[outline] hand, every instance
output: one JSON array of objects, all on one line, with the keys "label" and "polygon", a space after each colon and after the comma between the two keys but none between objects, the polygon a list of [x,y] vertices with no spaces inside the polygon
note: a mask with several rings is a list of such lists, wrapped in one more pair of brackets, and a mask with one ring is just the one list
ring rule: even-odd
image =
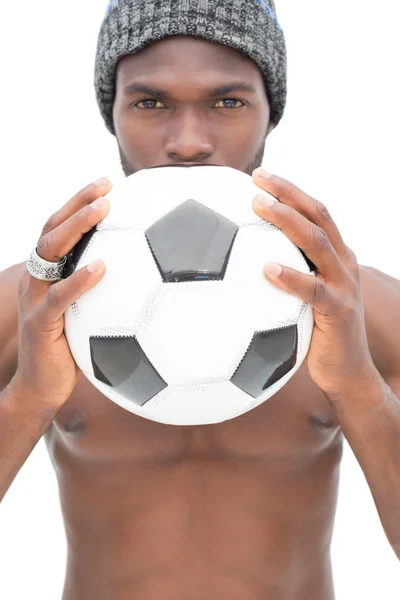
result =
[{"label": "hand", "polygon": [[[68,399],[79,380],[81,373],[73,359],[64,331],[64,314],[68,307],[85,292],[96,285],[104,277],[105,267],[103,261],[95,261],[93,269],[90,265],[78,270],[68,278],[55,283],[39,280],[31,276],[26,269],[19,283],[18,367],[11,383],[21,401],[31,401],[49,411],[57,411]],[[89,231],[100,221],[104,219],[110,208],[109,201],[101,196],[110,191],[112,185],[107,179],[85,187],[48,220],[42,231],[37,247],[37,251],[40,257],[51,262],[58,262],[75,246],[85,233]],[[104,202],[99,206],[92,206],[92,202],[101,198]]]},{"label": "hand", "polygon": [[262,177],[263,169],[256,169],[253,173],[254,183],[280,201],[268,208],[257,203],[257,195],[253,202],[253,209],[261,217],[276,226],[298,247],[303,251],[316,267],[316,276],[304,274],[281,264],[281,274],[269,274],[267,262],[264,271],[265,275],[273,285],[306,302],[312,307],[315,321],[308,354],[304,362],[311,377],[327,396],[339,395],[355,383],[365,385],[374,377],[379,376],[369,350],[364,320],[364,312],[360,281],[359,267],[354,252],[346,246],[326,206],[312,198],[289,182],[276,176]]}]

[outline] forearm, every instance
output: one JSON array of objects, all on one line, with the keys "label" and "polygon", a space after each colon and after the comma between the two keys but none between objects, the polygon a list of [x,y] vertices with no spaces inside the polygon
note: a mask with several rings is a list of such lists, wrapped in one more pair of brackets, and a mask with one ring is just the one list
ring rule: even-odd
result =
[{"label": "forearm", "polygon": [[0,393],[0,502],[1,502],[16,476],[37,443],[55,417],[55,413],[44,409],[35,405],[34,399],[21,396],[11,383],[5,390]]},{"label": "forearm", "polygon": [[349,390],[338,398],[330,398],[338,418],[341,428],[363,471],[373,496],[385,533],[397,556],[400,561],[400,401],[379,374],[368,386],[361,386],[354,390]]}]

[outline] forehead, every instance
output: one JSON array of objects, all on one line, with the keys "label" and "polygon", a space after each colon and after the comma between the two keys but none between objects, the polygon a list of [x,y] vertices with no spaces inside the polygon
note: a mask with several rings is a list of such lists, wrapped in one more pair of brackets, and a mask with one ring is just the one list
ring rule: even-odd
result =
[{"label": "forehead", "polygon": [[243,79],[253,83],[262,83],[262,73],[254,61],[237,50],[219,43],[190,36],[179,35],[171,37],[152,43],[136,54],[125,56],[119,60],[117,67],[117,82],[123,84],[128,83],[131,76],[154,75],[172,76],[176,72],[181,77],[185,74],[195,76],[209,76],[214,73],[217,77],[222,74],[226,75],[239,76]]}]

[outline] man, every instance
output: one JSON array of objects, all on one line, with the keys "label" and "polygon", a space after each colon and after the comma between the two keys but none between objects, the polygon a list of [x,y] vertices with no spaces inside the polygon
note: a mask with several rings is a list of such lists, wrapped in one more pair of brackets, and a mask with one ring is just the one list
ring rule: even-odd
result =
[{"label": "man", "polygon": [[330,554],[343,435],[354,450],[371,489],[388,541],[400,560],[400,376],[399,319],[400,281],[374,269],[359,265],[324,206],[278,176],[263,179],[259,169],[266,137],[283,115],[286,76],[284,41],[272,0],[225,1],[115,0],[110,4],[100,34],[96,66],[96,88],[99,104],[109,130],[116,135],[125,175],[159,165],[213,164],[230,166],[252,175],[259,187],[280,199],[273,209],[254,203],[255,213],[278,226],[317,266],[315,278],[284,267],[280,275],[269,280],[276,286],[309,302],[314,309],[315,325],[308,358],[292,379],[266,403],[233,420],[206,426],[170,426],[143,419],[117,406],[95,390],[76,368],[63,333],[63,314],[69,305],[104,276],[106,265],[99,261],[60,281],[66,256],[83,235],[106,216],[110,205],[105,197],[112,184],[103,180],[82,190],[48,220],[27,265],[15,265],[0,275],[2,310],[0,314],[0,388],[0,499],[43,434],[58,477],[68,544],[68,562],[63,600],[191,599],[212,600],[332,600],[334,595]]}]

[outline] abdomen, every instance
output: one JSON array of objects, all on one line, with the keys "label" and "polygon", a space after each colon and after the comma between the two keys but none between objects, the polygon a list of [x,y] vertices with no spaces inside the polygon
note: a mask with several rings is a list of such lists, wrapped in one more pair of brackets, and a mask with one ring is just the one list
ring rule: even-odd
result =
[{"label": "abdomen", "polygon": [[322,585],[327,592],[315,591],[315,600],[333,598],[329,556],[337,493],[341,444],[336,442],[301,469],[296,469],[293,463],[277,456],[274,462],[244,458],[232,460],[209,455],[171,460],[169,464],[160,463],[103,468],[64,468],[60,489],[69,547],[69,557],[65,600],[94,597],[98,600],[152,599],[175,600],[219,600],[223,597],[258,600],[313,600],[313,589]]}]

